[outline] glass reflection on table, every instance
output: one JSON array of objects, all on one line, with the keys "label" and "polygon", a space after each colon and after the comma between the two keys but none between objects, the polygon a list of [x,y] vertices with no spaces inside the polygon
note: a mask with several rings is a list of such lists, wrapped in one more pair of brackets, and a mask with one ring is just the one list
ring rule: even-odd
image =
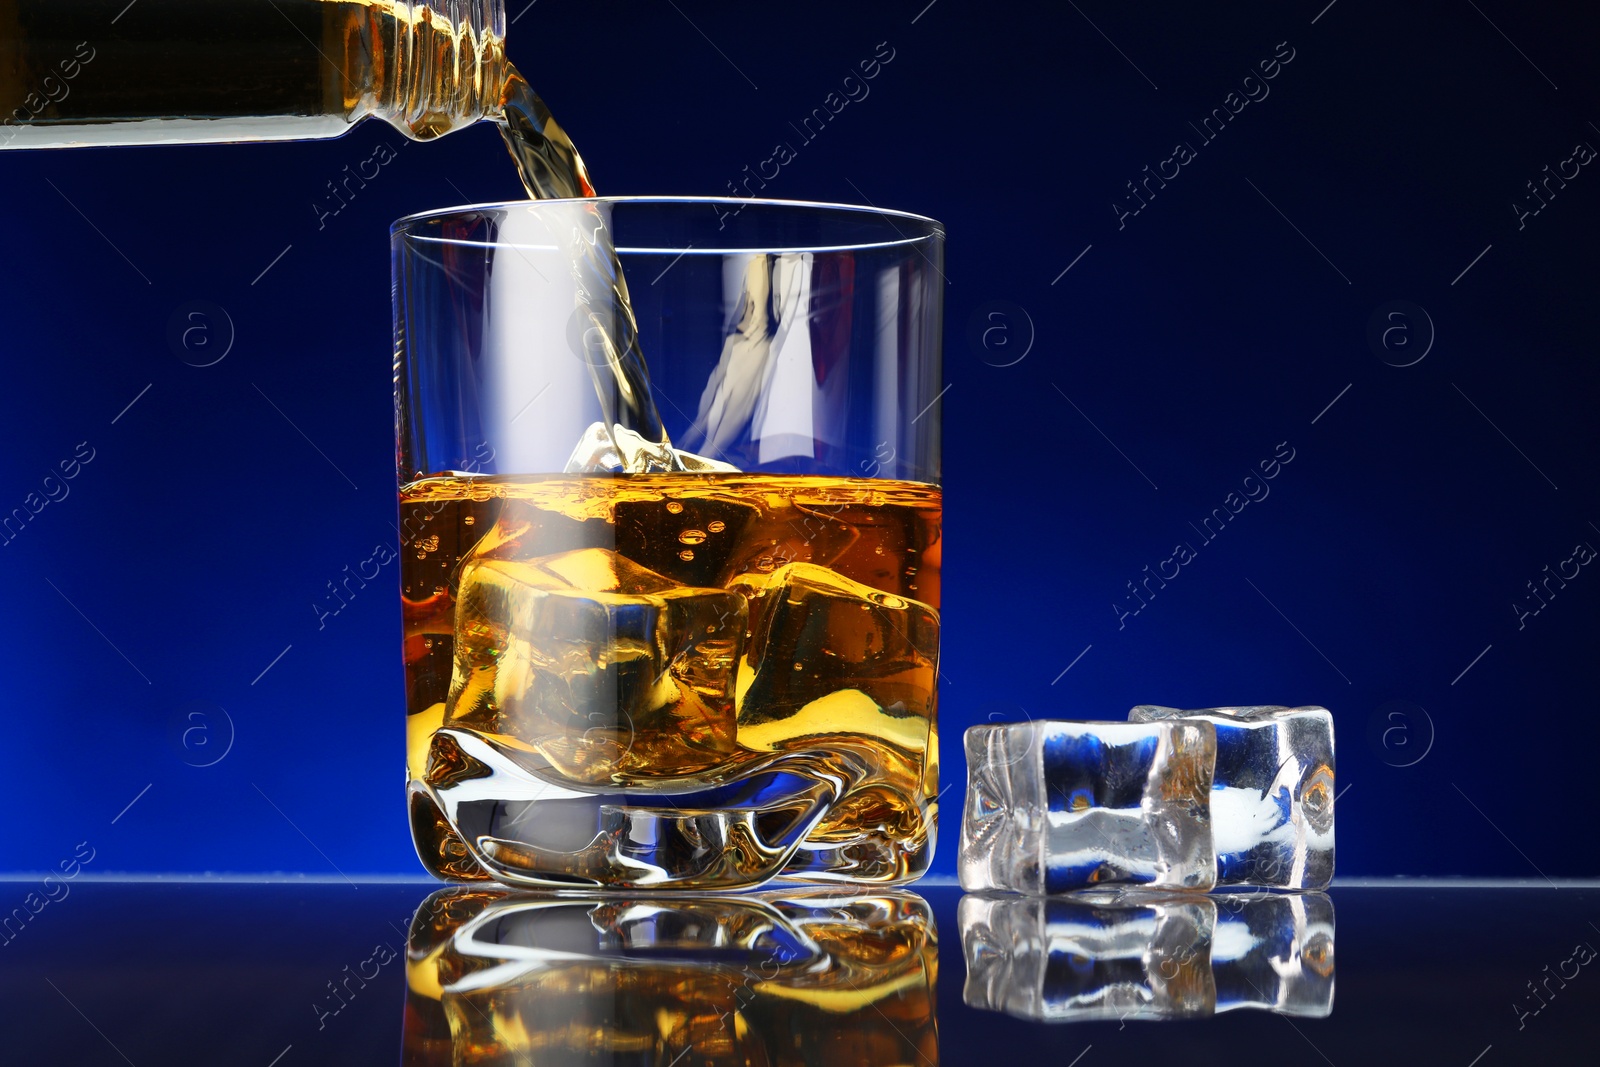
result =
[{"label": "glass reflection on table", "polygon": [[1192,1019],[1236,1009],[1259,1009],[1289,1015],[1321,1018],[1331,1014],[1334,983],[1334,912],[1331,900],[1322,893],[1281,894],[1275,893],[1198,894],[1123,890],[1086,892],[1057,897],[967,896],[960,902],[959,923],[967,970],[964,998],[968,1005],[1034,1021],[1062,1021]]},{"label": "glass reflection on table", "polygon": [[904,891],[781,891],[739,896],[612,896],[593,898],[535,896],[503,890],[456,888],[436,892],[418,909],[407,941],[404,1065],[651,1064],[693,1065],[938,1064],[935,995],[937,942],[932,912],[921,897]]}]

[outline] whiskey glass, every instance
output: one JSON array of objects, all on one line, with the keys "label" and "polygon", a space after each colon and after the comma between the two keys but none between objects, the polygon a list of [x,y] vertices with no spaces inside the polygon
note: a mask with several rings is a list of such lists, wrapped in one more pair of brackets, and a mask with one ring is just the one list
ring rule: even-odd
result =
[{"label": "whiskey glass", "polygon": [[936,720],[940,571],[941,225],[923,217],[872,208],[740,199],[598,198],[484,205],[416,215],[394,225],[395,370],[407,725],[407,795],[414,842],[425,867],[442,878],[554,889],[730,890],[782,879],[890,884],[925,872],[936,840],[938,751]]}]

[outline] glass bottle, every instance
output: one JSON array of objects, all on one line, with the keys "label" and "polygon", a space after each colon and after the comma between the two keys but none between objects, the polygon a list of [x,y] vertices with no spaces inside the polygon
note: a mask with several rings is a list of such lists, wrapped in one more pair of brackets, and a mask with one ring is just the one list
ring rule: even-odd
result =
[{"label": "glass bottle", "polygon": [[313,139],[339,136],[364,117],[378,116],[414,139],[428,139],[502,113],[510,69],[505,61],[503,0],[207,0],[0,0],[0,147],[25,148]]}]

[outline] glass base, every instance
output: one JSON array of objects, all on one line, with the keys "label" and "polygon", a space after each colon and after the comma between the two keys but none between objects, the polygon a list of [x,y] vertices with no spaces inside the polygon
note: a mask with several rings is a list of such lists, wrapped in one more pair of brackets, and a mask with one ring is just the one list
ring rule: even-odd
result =
[{"label": "glass base", "polygon": [[[493,881],[511,886],[542,889],[705,890],[748,889],[771,881],[891,885],[911,882],[927,872],[935,841],[937,802],[930,798],[908,804],[902,799],[892,834],[883,826],[845,825],[850,816],[882,806],[881,785],[846,792],[843,803],[834,804],[834,785],[780,770],[757,774],[724,789],[666,796],[579,794],[541,783],[534,787],[566,795],[529,799],[525,789],[503,790],[512,796],[491,796],[485,787],[498,775],[473,776],[440,786],[413,779],[407,789],[413,841],[422,864],[435,876],[446,881]],[[447,751],[472,741],[445,729],[434,745]],[[703,803],[714,798],[725,802],[716,808]]]}]

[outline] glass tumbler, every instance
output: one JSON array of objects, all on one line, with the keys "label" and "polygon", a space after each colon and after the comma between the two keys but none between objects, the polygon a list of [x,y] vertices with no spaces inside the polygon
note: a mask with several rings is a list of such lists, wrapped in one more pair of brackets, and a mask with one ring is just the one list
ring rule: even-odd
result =
[{"label": "glass tumbler", "polygon": [[728,889],[783,879],[897,884],[925,872],[936,840],[938,750],[936,720],[940,570],[941,225],[927,218],[869,208],[740,199],[606,198],[506,203],[421,214],[394,225],[395,362],[410,825],[421,861],[438,877],[550,888]]}]

